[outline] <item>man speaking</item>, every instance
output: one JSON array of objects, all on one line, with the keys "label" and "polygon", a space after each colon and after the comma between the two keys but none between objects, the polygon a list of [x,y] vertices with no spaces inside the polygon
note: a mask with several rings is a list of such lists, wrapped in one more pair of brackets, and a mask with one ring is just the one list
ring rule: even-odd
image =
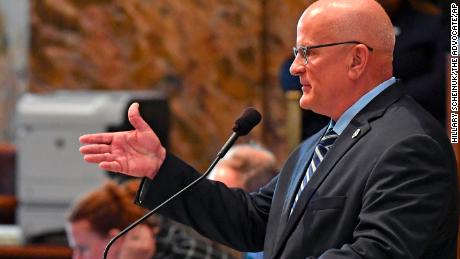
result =
[{"label": "man speaking", "polygon": [[[263,249],[265,258],[331,258],[390,258],[394,259],[427,258],[456,258],[456,250],[458,223],[458,192],[455,160],[450,143],[443,130],[429,114],[404,93],[402,85],[392,75],[392,56],[395,38],[391,21],[380,5],[375,0],[319,0],[305,10],[298,22],[296,45],[294,49],[295,59],[290,68],[291,73],[299,77],[303,92],[299,106],[332,118],[329,125],[302,143],[289,157],[278,175],[256,193],[249,193],[228,188],[221,183],[208,180],[201,181],[187,192],[161,209],[160,213],[193,227],[202,234],[241,251],[258,251]],[[124,132],[92,134],[80,137],[80,141],[86,145],[79,149],[87,162],[96,163],[103,169],[145,178],[136,200],[142,207],[153,208],[199,176],[198,172],[165,150],[152,130],[139,115],[138,104],[133,104],[128,111],[129,120],[136,130]]]}]

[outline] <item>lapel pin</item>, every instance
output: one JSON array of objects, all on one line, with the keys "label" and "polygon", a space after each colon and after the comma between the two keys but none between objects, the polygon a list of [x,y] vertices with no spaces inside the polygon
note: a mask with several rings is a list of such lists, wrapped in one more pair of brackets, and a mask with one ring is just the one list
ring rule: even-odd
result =
[{"label": "lapel pin", "polygon": [[357,137],[359,135],[360,131],[359,127],[357,130],[356,129],[352,136],[353,139]]}]

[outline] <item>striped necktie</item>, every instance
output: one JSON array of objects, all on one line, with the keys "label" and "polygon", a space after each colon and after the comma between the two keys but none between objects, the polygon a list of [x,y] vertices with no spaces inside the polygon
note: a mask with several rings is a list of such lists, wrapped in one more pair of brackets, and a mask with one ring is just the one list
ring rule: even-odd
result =
[{"label": "striped necktie", "polygon": [[338,137],[337,133],[334,132],[332,128],[329,128],[325,135],[321,139],[318,144],[315,148],[314,153],[304,177],[297,192],[293,203],[291,208],[290,215],[291,215],[298,200],[302,192],[313,175],[317,168],[324,158],[326,154],[332,146]]}]

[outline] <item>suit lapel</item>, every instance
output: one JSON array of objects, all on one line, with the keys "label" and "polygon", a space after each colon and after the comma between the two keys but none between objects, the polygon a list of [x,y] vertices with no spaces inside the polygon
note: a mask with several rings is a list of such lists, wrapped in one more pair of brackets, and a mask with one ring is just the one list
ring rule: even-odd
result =
[{"label": "suit lapel", "polygon": [[[288,218],[290,206],[292,203],[293,194],[296,189],[297,184],[290,183],[291,186],[287,195],[288,201],[284,204],[281,220],[283,229],[278,233],[275,245],[274,255],[281,251],[284,244],[297,226],[300,219],[301,219],[308,204],[315,193],[337,163],[349,149],[371,130],[370,121],[382,116],[387,108],[401,97],[403,93],[397,82],[395,85],[391,86],[383,92],[367,105],[363,110],[359,112],[342,133],[332,148],[321,163],[300,196],[292,215]],[[293,183],[298,183],[300,179],[299,175],[303,175],[305,171],[305,167],[303,167],[303,172],[297,171],[293,178],[298,181]],[[314,146],[310,147],[309,153],[311,157]],[[285,220],[287,220],[286,226],[284,224]]]},{"label": "suit lapel", "polygon": [[290,210],[299,184],[303,178],[307,169],[308,164],[313,154],[314,148],[320,140],[327,128],[326,126],[325,128],[321,130],[313,136],[312,135],[311,141],[305,142],[300,151],[300,158],[296,165],[293,175],[289,184],[288,192],[287,192],[282,212],[281,219],[282,222],[287,222],[289,217]]},{"label": "suit lapel", "polygon": [[314,135],[303,143],[302,144],[297,152],[297,159],[293,166],[287,166],[283,170],[280,174],[284,174],[284,170],[289,170],[285,172],[290,175],[288,185],[283,193],[286,193],[282,199],[284,201],[280,216],[278,220],[276,220],[277,226],[276,228],[269,228],[274,231],[269,234],[273,237],[273,245],[277,244],[276,240],[278,240],[283,233],[287,223],[289,217],[289,213],[294,196],[297,189],[298,184],[303,176],[306,169],[307,163],[311,157],[313,152],[313,149],[319,141],[321,137],[324,133],[325,129],[324,129]]},{"label": "suit lapel", "polygon": [[[287,223],[277,243],[277,248],[280,248],[288,238],[298,224],[303,215],[307,205],[310,201],[316,191],[335,165],[346,152],[363,136],[369,131],[370,127],[368,123],[364,125],[360,125],[357,127],[350,124],[347,128],[339,137],[333,147],[328,153],[317,169],[300,196],[294,209],[291,216],[287,218]],[[352,138],[353,133],[359,128],[360,130],[360,134],[354,138]]]}]

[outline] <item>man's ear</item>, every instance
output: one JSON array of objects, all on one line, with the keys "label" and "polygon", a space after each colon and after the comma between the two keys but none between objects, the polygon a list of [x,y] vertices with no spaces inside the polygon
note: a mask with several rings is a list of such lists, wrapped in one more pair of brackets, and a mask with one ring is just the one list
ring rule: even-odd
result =
[{"label": "man's ear", "polygon": [[359,44],[355,46],[354,46],[351,52],[351,57],[349,66],[348,75],[351,80],[355,80],[359,79],[365,70],[368,62],[369,54],[369,49],[363,44]]}]

